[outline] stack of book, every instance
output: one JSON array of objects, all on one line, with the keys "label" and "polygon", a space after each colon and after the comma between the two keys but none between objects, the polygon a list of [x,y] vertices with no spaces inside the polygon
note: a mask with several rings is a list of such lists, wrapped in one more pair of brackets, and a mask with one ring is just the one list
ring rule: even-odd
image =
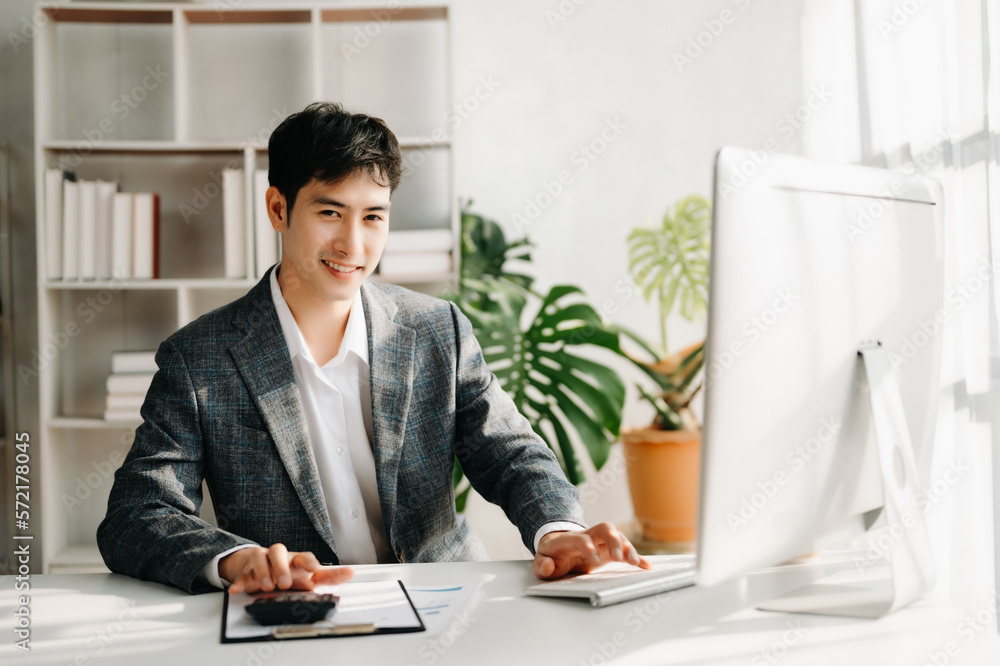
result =
[{"label": "stack of book", "polygon": [[154,351],[112,352],[111,365],[113,369],[106,382],[107,393],[104,417],[105,421],[141,421],[140,409],[157,369]]},{"label": "stack of book", "polygon": [[379,266],[379,274],[386,279],[405,277],[413,281],[425,276],[434,280],[452,269],[452,256],[451,252],[453,243],[452,232],[448,229],[427,229],[422,230],[390,231]]},{"label": "stack of book", "polygon": [[152,279],[158,277],[159,199],[157,193],[135,192],[118,192],[118,183],[111,181],[77,179],[73,172],[53,168],[46,170],[45,189],[45,218],[47,279],[54,280]]}]

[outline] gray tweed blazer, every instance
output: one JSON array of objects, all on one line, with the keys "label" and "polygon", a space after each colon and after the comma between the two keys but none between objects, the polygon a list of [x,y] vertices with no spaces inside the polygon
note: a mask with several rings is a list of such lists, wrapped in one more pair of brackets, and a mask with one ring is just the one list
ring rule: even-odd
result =
[{"label": "gray tweed blazer", "polygon": [[[110,570],[200,593],[212,589],[201,571],[215,555],[238,544],[284,544],[292,551],[313,551],[322,563],[339,562],[291,362],[271,296],[268,273],[247,295],[192,322],[165,340],[155,355],[159,369],[140,411],[143,417],[130,452],[116,475],[105,518],[96,532],[100,551]],[[565,480],[557,461],[489,371],[468,319],[452,303],[393,285],[366,282],[360,287],[369,330],[374,458],[385,532],[399,562],[419,562],[485,559],[484,549],[454,508],[453,461],[456,456],[477,491],[506,512],[530,550],[536,530],[546,522],[564,520],[583,523],[577,490]],[[199,518],[203,479],[207,481],[217,516],[218,528]]]}]

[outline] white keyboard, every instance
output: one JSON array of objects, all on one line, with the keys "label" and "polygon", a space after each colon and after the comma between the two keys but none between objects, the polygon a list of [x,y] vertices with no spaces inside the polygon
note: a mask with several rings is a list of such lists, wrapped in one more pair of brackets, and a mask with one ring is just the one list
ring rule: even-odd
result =
[{"label": "white keyboard", "polygon": [[600,607],[679,589],[694,584],[696,560],[694,555],[648,556],[653,569],[645,570],[629,565],[620,563],[609,564],[595,572],[534,585],[527,588],[525,594],[535,596],[577,597],[589,599],[593,606]]}]

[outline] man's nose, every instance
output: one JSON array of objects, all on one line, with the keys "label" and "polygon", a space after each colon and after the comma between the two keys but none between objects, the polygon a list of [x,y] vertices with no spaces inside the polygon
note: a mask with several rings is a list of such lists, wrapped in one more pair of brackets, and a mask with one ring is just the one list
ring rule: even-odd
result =
[{"label": "man's nose", "polygon": [[340,229],[334,240],[334,249],[349,258],[353,259],[359,257],[363,250],[363,240],[360,220],[350,219],[346,219],[344,224],[340,225]]}]

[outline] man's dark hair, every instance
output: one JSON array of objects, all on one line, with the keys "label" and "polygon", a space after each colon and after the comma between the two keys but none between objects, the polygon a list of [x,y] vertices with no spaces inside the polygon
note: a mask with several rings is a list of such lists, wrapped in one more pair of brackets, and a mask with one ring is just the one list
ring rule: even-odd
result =
[{"label": "man's dark hair", "polygon": [[344,110],[340,103],[316,102],[285,119],[271,134],[268,145],[269,166],[268,173],[269,184],[277,188],[286,198],[289,216],[299,190],[314,178],[325,183],[337,183],[362,169],[377,182],[390,187],[390,193],[399,185],[402,168],[402,157],[397,139],[383,120],[363,114],[353,114]]}]

